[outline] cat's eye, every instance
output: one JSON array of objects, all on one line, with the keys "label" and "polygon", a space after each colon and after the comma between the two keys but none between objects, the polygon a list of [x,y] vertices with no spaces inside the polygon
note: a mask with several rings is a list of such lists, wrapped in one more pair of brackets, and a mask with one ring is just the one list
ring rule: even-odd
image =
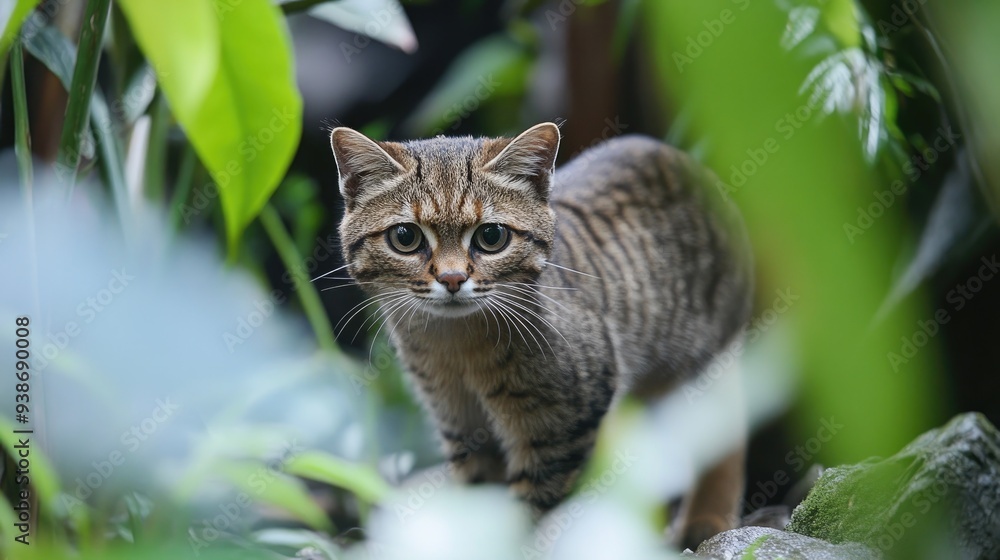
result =
[{"label": "cat's eye", "polygon": [[508,228],[501,224],[484,224],[477,229],[473,237],[473,241],[477,248],[485,252],[490,253],[498,252],[506,247],[510,237]]},{"label": "cat's eye", "polygon": [[393,225],[388,231],[387,237],[392,248],[401,253],[408,254],[416,251],[423,245],[423,236],[419,227],[414,224],[409,223]]}]

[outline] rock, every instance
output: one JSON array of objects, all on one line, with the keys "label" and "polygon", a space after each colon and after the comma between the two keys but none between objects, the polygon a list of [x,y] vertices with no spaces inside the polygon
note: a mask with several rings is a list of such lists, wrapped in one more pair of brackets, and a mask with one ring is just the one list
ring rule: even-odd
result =
[{"label": "rock", "polygon": [[784,529],[790,521],[790,516],[792,509],[788,506],[782,504],[778,505],[766,506],[753,511],[742,519],[741,526],[745,527],[749,526],[766,527],[778,529]]},{"label": "rock", "polygon": [[925,433],[895,455],[886,459],[873,458],[859,464],[826,469],[808,496],[793,512],[789,531],[835,543],[859,542],[897,557],[926,557],[933,550],[948,557],[968,559],[1000,559],[1000,433],[979,413],[967,413],[956,417],[943,427]]},{"label": "rock", "polygon": [[745,527],[721,533],[702,543],[695,554],[685,553],[686,557],[707,558],[722,560],[740,560],[745,557],[760,560],[876,560],[882,557],[877,551],[860,544],[832,544],[819,539],[775,529],[762,527]]}]

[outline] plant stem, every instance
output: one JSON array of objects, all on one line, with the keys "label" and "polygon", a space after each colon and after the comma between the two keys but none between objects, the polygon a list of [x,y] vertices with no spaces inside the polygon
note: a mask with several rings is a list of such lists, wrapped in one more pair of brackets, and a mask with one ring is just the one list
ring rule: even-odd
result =
[{"label": "plant stem", "polygon": [[22,188],[30,192],[33,184],[33,171],[31,151],[31,143],[25,81],[22,45],[18,36],[14,41],[10,52],[11,58],[12,93],[14,108],[15,136],[15,152],[18,165]]},{"label": "plant stem", "polygon": [[164,179],[166,172],[167,144],[167,136],[170,125],[170,115],[163,93],[158,90],[150,106],[151,122],[146,157],[144,186],[145,194],[149,200],[159,203],[164,198]]},{"label": "plant stem", "polygon": [[331,0],[291,0],[281,4],[280,7],[285,15],[289,15],[306,11],[312,7],[329,1]]},{"label": "plant stem", "polygon": [[57,174],[67,186],[67,195],[71,194],[75,183],[80,156],[80,145],[84,137],[84,132],[89,120],[91,99],[95,85],[105,27],[109,15],[110,0],[89,0],[86,6],[74,71],[70,87],[68,104],[57,156]]},{"label": "plant stem", "polygon": [[183,215],[183,208],[193,187],[194,172],[198,162],[197,155],[193,147],[187,142],[184,150],[173,191],[170,203],[170,219],[171,231],[176,232],[180,226],[180,221]]},{"label": "plant stem", "polygon": [[[321,349],[332,352],[338,351],[332,329],[314,285],[300,274],[292,273],[293,281],[308,319],[313,329]],[[282,223],[279,214],[269,202],[264,207],[260,214],[260,220],[286,267],[290,271],[300,268],[303,261],[293,241]]]}]

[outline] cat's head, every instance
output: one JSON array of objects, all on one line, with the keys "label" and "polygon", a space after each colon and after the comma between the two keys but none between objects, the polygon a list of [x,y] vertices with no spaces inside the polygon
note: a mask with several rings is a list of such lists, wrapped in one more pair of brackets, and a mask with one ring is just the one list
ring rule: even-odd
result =
[{"label": "cat's head", "polygon": [[342,127],[332,130],[331,143],[338,167],[340,191],[346,203],[346,213],[339,230],[348,272],[368,291],[385,295],[385,303],[420,298],[419,309],[442,317],[461,317],[481,309],[475,298],[489,298],[493,290],[536,280],[550,255],[554,236],[554,215],[548,203],[560,135],[557,125],[543,122],[512,139],[438,138],[401,143],[372,141],[357,131]]}]

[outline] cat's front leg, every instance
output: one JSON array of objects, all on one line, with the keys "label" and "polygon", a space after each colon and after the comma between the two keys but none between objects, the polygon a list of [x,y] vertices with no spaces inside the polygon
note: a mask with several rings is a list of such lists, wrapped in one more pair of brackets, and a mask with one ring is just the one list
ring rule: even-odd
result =
[{"label": "cat's front leg", "polygon": [[472,484],[505,481],[505,455],[499,444],[490,432],[484,427],[457,432],[446,429],[439,430],[454,478],[460,482]]},{"label": "cat's front leg", "polygon": [[[558,505],[572,489],[595,444],[597,428],[604,413],[604,407],[589,408],[581,410],[560,403],[550,405],[550,411],[534,410],[534,414],[527,414],[528,410],[507,409],[506,420],[501,419],[508,451],[507,481],[511,490],[531,507],[537,518]],[[526,404],[528,408],[547,408],[543,403]]]},{"label": "cat's front leg", "polygon": [[465,388],[460,379],[443,374],[429,375],[422,369],[411,365],[409,369],[426,408],[434,418],[438,434],[441,438],[443,451],[449,463],[449,467],[457,481],[465,483],[504,482],[505,477],[505,458],[503,450],[475,396]]}]

